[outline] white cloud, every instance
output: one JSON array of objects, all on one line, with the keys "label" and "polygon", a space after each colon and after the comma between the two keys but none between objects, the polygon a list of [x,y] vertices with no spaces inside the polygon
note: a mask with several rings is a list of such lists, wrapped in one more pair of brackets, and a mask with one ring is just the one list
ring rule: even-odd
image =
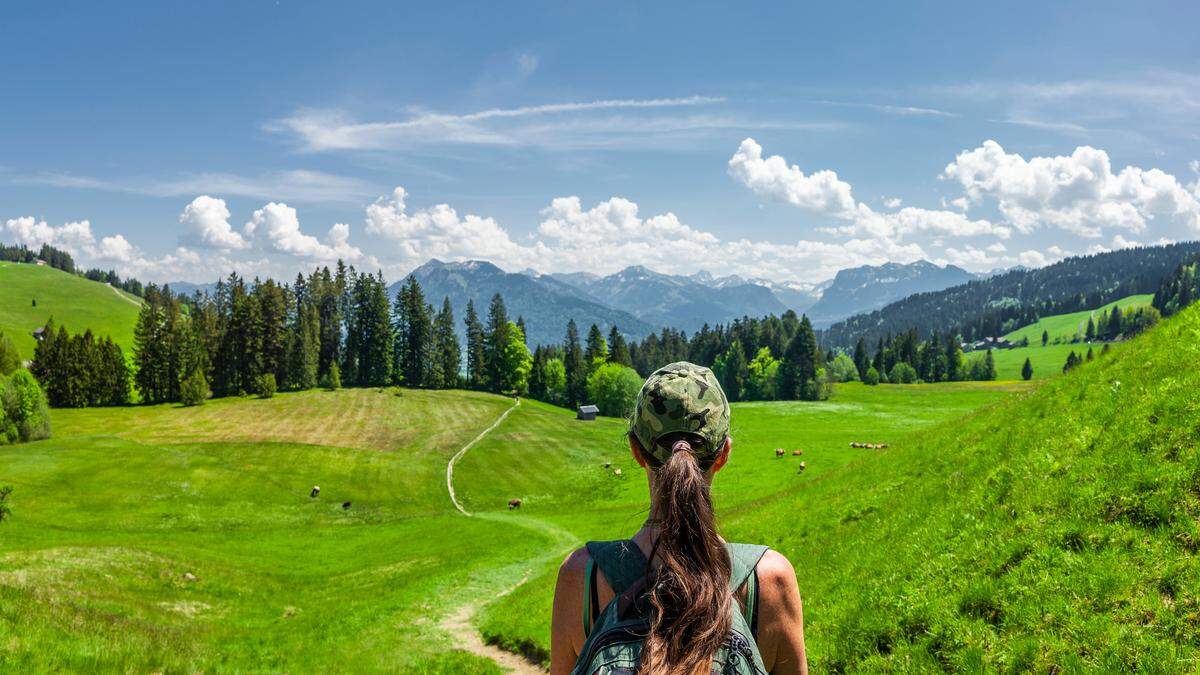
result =
[{"label": "white cloud", "polygon": [[884,206],[889,209],[895,209],[899,208],[902,204],[902,200],[899,198],[892,197],[894,198],[885,198],[883,202]]},{"label": "white cloud", "polygon": [[126,262],[136,255],[136,250],[122,235],[106,236],[97,241],[88,220],[68,222],[58,226],[50,225],[43,220],[37,220],[32,217],[20,217],[7,220],[3,229],[15,243],[35,249],[47,244],[66,251],[76,258],[107,262]]},{"label": "white cloud", "polygon": [[271,202],[254,212],[251,219],[244,226],[245,236],[260,243],[266,249],[289,255],[313,260],[332,261],[340,258],[353,262],[364,257],[359,249],[348,244],[349,226],[344,224],[335,224],[331,229],[327,238],[328,243],[323,243],[315,237],[302,233],[297,211],[284,203]]},{"label": "white cloud", "polygon": [[797,165],[789,165],[779,154],[764,158],[761,146],[752,138],[744,139],[727,164],[730,175],[759,195],[788,203],[842,221],[841,225],[819,228],[824,232],[879,239],[898,240],[915,233],[933,233],[954,236],[974,236],[989,235],[1007,239],[1011,234],[1010,228],[993,224],[986,220],[971,220],[961,213],[951,211],[906,207],[892,213],[880,213],[855,200],[850,185],[828,169],[806,175]]},{"label": "white cloud", "polygon": [[1157,169],[1144,170],[1130,165],[1114,175],[1107,152],[1087,146],[1078,147],[1070,156],[1035,157],[1027,161],[1021,155],[1008,153],[996,142],[990,139],[976,149],[962,152],[945,169],[942,177],[959,183],[973,204],[988,199],[995,201],[1000,211],[1015,228],[1026,234],[1042,226],[1057,227],[1085,237],[1099,237],[1104,229],[1120,228],[1139,233],[1146,228],[1147,222],[1159,218],[1200,230],[1200,200],[1172,176]]},{"label": "white cloud", "polygon": [[336,203],[341,202],[360,203],[377,191],[362,180],[313,170],[291,170],[250,176],[232,173],[218,172],[186,174],[170,179],[138,177],[130,177],[119,179],[104,179],[53,172],[13,175],[0,174],[0,179],[7,183],[109,191],[163,197],[189,196],[201,193],[284,200],[311,203]]},{"label": "white cloud", "polygon": [[819,102],[828,105],[859,108],[867,109],[894,115],[908,116],[959,117],[958,114],[932,108],[901,105],[832,101],[825,100]]},{"label": "white cloud", "polygon": [[827,130],[842,127],[841,123],[813,123],[750,121],[729,115],[683,113],[678,111],[724,104],[724,97],[692,96],[680,98],[618,99],[550,104],[512,108],[495,108],[464,114],[448,114],[416,110],[406,119],[365,123],[340,110],[301,110],[290,116],[265,124],[266,130],[293,138],[302,150],[313,152],[403,150],[432,145],[458,145],[536,147],[557,151],[592,148],[633,147],[640,149],[669,146],[722,129],[809,128]]},{"label": "white cloud", "polygon": [[179,217],[179,222],[184,225],[185,231],[181,236],[181,240],[198,246],[226,250],[246,249],[249,244],[241,235],[233,230],[229,222],[230,213],[224,200],[201,194],[188,204]]}]

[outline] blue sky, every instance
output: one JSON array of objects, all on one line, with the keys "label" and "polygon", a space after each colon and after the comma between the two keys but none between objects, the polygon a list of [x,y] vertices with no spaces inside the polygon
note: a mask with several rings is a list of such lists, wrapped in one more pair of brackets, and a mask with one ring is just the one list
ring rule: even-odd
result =
[{"label": "blue sky", "polygon": [[842,266],[926,258],[976,269],[1049,262],[1065,255],[1156,241],[1192,239],[1200,232],[1200,197],[1195,162],[1200,156],[1200,7],[1193,3],[1000,3],[972,9],[960,3],[848,3],[818,7],[681,3],[138,3],[107,7],[93,3],[31,4],[0,10],[0,239],[36,244],[45,239],[72,250],[84,261],[148,279],[205,281],[230,270],[286,276],[342,256],[395,278],[428,258],[488,258],[509,269],[612,271],[631,263],[682,274],[703,270],[802,282],[825,279]]}]

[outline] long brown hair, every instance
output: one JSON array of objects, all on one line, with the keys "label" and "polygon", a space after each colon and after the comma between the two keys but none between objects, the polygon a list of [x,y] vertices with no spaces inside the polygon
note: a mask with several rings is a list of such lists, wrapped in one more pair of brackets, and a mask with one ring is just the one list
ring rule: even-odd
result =
[{"label": "long brown hair", "polygon": [[716,529],[709,484],[704,474],[712,465],[712,459],[698,460],[693,439],[685,435],[671,435],[664,440],[673,450],[666,463],[657,462],[649,453],[644,453],[655,472],[653,501],[659,533],[650,558],[661,560],[661,565],[654,574],[649,600],[654,611],[642,658],[640,673],[658,675],[692,675],[698,672],[708,673],[712,659],[730,632],[732,599],[729,587],[731,564],[728,553]]}]

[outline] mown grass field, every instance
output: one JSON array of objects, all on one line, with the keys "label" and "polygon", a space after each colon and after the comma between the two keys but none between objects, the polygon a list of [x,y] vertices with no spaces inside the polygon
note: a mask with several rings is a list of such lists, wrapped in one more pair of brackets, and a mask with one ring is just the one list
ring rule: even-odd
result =
[{"label": "mown grass field", "polygon": [[1100,321],[1100,316],[1117,306],[1123,310],[1129,307],[1150,305],[1153,299],[1153,293],[1128,296],[1095,309],[1065,314],[1044,317],[1037,322],[1008,333],[1004,337],[1015,342],[1027,338],[1030,345],[1040,345],[1043,332],[1047,333],[1051,341],[1059,340],[1068,342],[1077,338],[1082,341],[1086,336],[1086,327],[1089,317],[1095,322]]},{"label": "mown grass field", "polygon": [[[7,670],[489,672],[489,662],[456,649],[441,620],[465,605],[481,607],[475,621],[486,639],[537,658],[547,654],[550,594],[558,561],[583,540],[629,536],[646,517],[646,481],[628,453],[621,421],[576,422],[570,412],[527,400],[455,465],[455,487],[471,518],[455,511],[445,491],[446,460],[512,404],[507,398],[467,392],[349,390],[212,401],[200,408],[152,407],[54,412],[54,439],[0,449],[0,483],[13,485],[13,517],[0,528],[0,663]],[[1200,645],[1200,605],[1191,589],[1200,586],[1200,403],[1194,395],[1200,374],[1177,364],[1200,360],[1200,313],[1197,307],[1064,377],[1037,386],[1008,382],[865,386],[841,385],[829,402],[736,404],[734,457],[713,487],[723,532],[729,539],[770,544],[794,561],[805,603],[810,659],[815,671],[1177,671],[1193,669]],[[887,450],[852,450],[850,441],[889,442]],[[774,458],[775,447],[804,450],[803,457]],[[519,512],[505,508],[514,496],[525,503]]]},{"label": "mown grass field", "polygon": [[48,266],[0,262],[0,331],[11,337],[25,359],[32,358],[35,343],[31,331],[44,325],[51,317],[74,333],[90,328],[98,337],[109,335],[128,353],[132,350],[134,329],[141,302],[138,298],[102,283],[75,276]]},{"label": "mown grass field", "polygon": [[[0,664],[21,670],[197,670],[487,672],[489,663],[458,650],[439,622],[457,607],[484,604],[525,579],[515,591],[477,617],[486,636],[544,656],[549,576],[566,552],[586,539],[631,534],[644,518],[645,483],[628,454],[620,421],[577,422],[568,411],[527,400],[455,467],[455,485],[471,518],[454,511],[445,488],[446,460],[512,404],[507,398],[466,392],[346,390],[281,395],[269,400],[224,398],[194,409],[165,406],[54,411],[54,439],[0,449],[0,483],[13,484],[13,519],[0,526],[0,635]],[[988,383],[921,387],[842,387],[833,401],[820,404],[743,404],[736,411],[737,467],[717,488],[731,506],[793,489],[869,452],[847,448],[850,440],[888,440],[1003,397],[1010,387]],[[775,446],[803,447],[810,471],[796,474],[796,459],[774,460]],[[526,500],[519,513],[505,508],[512,496]],[[622,478],[602,469],[604,460],[624,469]],[[313,484],[322,486],[318,500],[307,496]]]}]

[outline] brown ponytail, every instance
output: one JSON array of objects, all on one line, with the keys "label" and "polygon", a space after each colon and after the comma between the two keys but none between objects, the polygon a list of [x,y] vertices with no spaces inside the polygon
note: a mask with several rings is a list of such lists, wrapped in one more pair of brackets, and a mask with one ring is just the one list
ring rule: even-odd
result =
[{"label": "brown ponytail", "polygon": [[690,675],[709,672],[712,659],[730,631],[732,598],[728,587],[731,565],[728,553],[716,530],[709,485],[703,474],[711,465],[711,459],[703,468],[687,438],[676,437],[666,441],[674,445],[669,460],[656,467],[654,503],[659,533],[651,558],[661,560],[661,565],[654,576],[650,599],[654,612],[644,650],[641,673],[645,675]]}]

